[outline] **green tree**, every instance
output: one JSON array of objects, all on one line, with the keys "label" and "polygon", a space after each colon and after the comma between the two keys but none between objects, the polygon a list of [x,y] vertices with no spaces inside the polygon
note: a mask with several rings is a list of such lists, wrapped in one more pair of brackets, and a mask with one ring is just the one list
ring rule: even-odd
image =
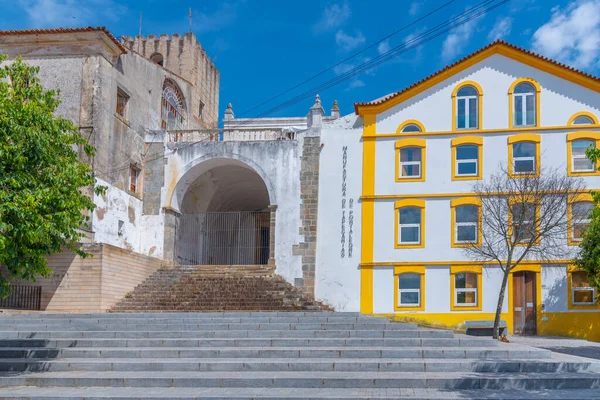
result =
[{"label": "green tree", "polygon": [[[35,281],[36,276],[48,276],[51,271],[47,266],[47,256],[68,248],[84,258],[89,255],[76,246],[83,235],[79,228],[87,227],[90,213],[96,205],[83,191],[93,186],[95,182],[90,165],[79,161],[79,153],[92,157],[94,150],[71,122],[56,115],[55,111],[60,104],[57,91],[43,89],[37,76],[39,68],[26,65],[20,57],[0,69],[0,264],[10,277]],[[0,296],[6,297],[10,292],[10,282],[0,275]],[[0,54],[0,64],[7,57]],[[99,193],[104,189],[100,187],[95,190]]]},{"label": "green tree", "polygon": [[[585,271],[588,276],[588,281],[592,286],[596,288],[596,292],[600,294],[600,192],[592,191],[591,193],[593,198],[594,206],[590,217],[590,224],[583,236],[583,239],[580,245],[580,251],[574,263],[578,267]],[[586,157],[596,165],[600,159],[600,149],[593,147],[589,147],[586,152]]]}]

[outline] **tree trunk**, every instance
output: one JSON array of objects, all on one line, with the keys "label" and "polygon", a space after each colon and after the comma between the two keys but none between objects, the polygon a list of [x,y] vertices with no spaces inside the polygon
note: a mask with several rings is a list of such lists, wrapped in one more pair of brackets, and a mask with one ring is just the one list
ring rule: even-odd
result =
[{"label": "tree trunk", "polygon": [[493,331],[493,338],[498,340],[499,336],[499,327],[506,288],[508,280],[509,275],[508,268],[504,273],[502,283],[500,290],[498,301],[495,317]]}]

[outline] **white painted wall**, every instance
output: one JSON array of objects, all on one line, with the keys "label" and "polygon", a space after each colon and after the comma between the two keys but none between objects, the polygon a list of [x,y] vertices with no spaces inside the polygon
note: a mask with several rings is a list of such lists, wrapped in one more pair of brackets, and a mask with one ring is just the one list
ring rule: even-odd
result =
[{"label": "white painted wall", "polygon": [[[358,266],[360,260],[361,240],[361,203],[359,199],[362,189],[362,119],[350,114],[333,123],[325,124],[321,134],[322,146],[320,164],[316,270],[315,290],[317,299],[331,305],[338,311],[358,311],[360,303],[359,295],[360,287],[360,270]],[[347,147],[346,182],[345,234],[344,257],[341,256],[342,213],[343,147]],[[349,221],[350,199],[353,199],[352,256],[349,256],[350,225]]]}]

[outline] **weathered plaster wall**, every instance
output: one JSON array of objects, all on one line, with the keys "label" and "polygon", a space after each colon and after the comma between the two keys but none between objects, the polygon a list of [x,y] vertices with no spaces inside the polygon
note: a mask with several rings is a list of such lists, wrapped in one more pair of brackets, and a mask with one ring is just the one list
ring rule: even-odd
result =
[{"label": "weathered plaster wall", "polygon": [[205,142],[190,146],[174,143],[168,145],[166,153],[168,160],[165,172],[165,187],[163,191],[163,207],[171,207],[176,210],[181,210],[186,192],[192,187],[198,178],[215,167],[231,165],[244,166],[253,170],[261,177],[268,191],[270,204],[278,204],[275,247],[277,272],[290,282],[302,277],[301,257],[292,255],[292,246],[300,241],[299,229],[300,201],[300,186],[299,182],[300,164],[300,150],[298,141],[261,141],[259,142]]},{"label": "weathered plaster wall", "polygon": [[[360,233],[361,229],[361,204],[359,199],[362,188],[362,120],[353,115],[348,115],[333,123],[325,124],[321,133],[321,142],[323,146],[320,154],[318,210],[318,219],[315,292],[317,299],[333,306],[337,311],[359,311],[360,271],[358,267],[361,247]],[[345,169],[346,193],[343,197],[344,169]],[[352,226],[350,222],[350,211],[352,211]],[[344,152],[347,155],[344,168]],[[342,224],[344,241],[342,245]]]}]

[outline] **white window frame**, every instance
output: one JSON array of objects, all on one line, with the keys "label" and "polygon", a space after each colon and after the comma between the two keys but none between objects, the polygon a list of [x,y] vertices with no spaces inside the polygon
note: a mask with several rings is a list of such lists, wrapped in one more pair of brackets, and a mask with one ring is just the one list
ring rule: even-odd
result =
[{"label": "white window frame", "polygon": [[[478,94],[473,96],[457,96],[456,110],[457,114],[455,117],[456,119],[456,126],[457,130],[465,130],[478,129],[479,123],[479,114],[478,116],[479,111],[478,109],[479,105],[478,98]],[[458,114],[459,106],[459,100],[465,100],[465,127],[462,128],[458,127],[458,121],[459,112]],[[476,121],[476,126],[469,126],[470,116],[470,110],[468,106],[471,99],[475,100],[476,108],[477,106]]]},{"label": "white window frame", "polygon": [[[458,160],[458,151],[459,147],[464,146],[476,146],[479,156],[479,147],[475,144],[471,144],[467,143],[462,145],[457,146],[454,150],[456,152],[455,157],[456,159],[455,164],[456,172],[456,176],[464,177],[471,176],[478,176],[479,162],[479,158],[473,159],[468,159]],[[470,163],[475,163],[476,168],[475,169],[475,173],[463,174],[460,173],[459,164],[468,164]]]},{"label": "white window frame", "polygon": [[[459,222],[461,223],[455,221],[455,243],[458,244],[465,244],[476,243],[478,242],[477,238],[478,232],[478,223],[476,222]],[[475,229],[475,240],[458,240],[458,228],[460,227],[474,227]]]},{"label": "white window frame", "polygon": [[[398,156],[400,158],[399,167],[400,168],[399,175],[400,179],[407,179],[422,178],[422,164],[423,148],[414,146],[408,146],[399,149]],[[421,161],[402,161],[402,149],[418,149],[421,153]],[[418,165],[419,167],[419,175],[403,175],[403,166],[407,166]]]},{"label": "white window frame", "polygon": [[[399,222],[399,235],[398,233],[399,239],[399,243],[400,245],[411,244],[421,244],[421,224],[400,224]],[[416,241],[402,241],[402,228],[418,228],[418,238],[420,238]]]},{"label": "white window frame", "polygon": [[589,139],[579,139],[571,141],[571,155],[572,171],[576,173],[585,172],[592,172],[596,171],[594,163],[592,163],[592,168],[590,169],[576,169],[575,164],[575,160],[578,159],[586,159],[588,158],[584,155],[575,155],[573,146],[575,142],[584,140],[593,142],[593,140]]},{"label": "white window frame", "polygon": [[[398,306],[401,307],[420,307],[421,305],[421,289],[400,289],[398,286]],[[416,303],[402,303],[402,293],[417,293],[418,295],[418,302]],[[421,280],[420,282],[420,286],[422,284]]]},{"label": "white window frame", "polygon": [[[537,101],[536,97],[535,88],[533,93],[513,93],[514,126],[517,127],[536,126],[538,117],[536,114],[537,106],[536,101]],[[534,124],[527,124],[527,111],[526,109],[527,97],[533,97],[534,101],[534,111],[533,109],[534,117]],[[516,120],[517,116],[516,101],[517,98],[521,98],[521,121]]]},{"label": "white window frame", "polygon": [[[478,296],[478,288],[455,288],[455,306],[458,307],[473,307],[478,306],[477,302]],[[475,293],[475,302],[473,303],[459,303],[458,299],[458,295],[461,293]]]},{"label": "white window frame", "polygon": [[[573,305],[595,305],[596,303],[595,298],[596,300],[596,289],[593,287],[572,287],[572,291],[571,295]],[[592,291],[592,301],[590,302],[576,302],[575,299],[575,292],[578,291]]]},{"label": "white window frame", "polygon": [[[537,173],[536,168],[538,154],[537,153],[537,147],[536,143],[527,141],[521,142],[516,142],[512,144],[513,148],[512,150],[513,154],[512,160],[513,174],[517,175],[528,174],[533,174]],[[536,155],[532,157],[531,156],[525,157],[518,157],[514,156],[514,146],[518,144],[522,144],[523,143],[528,143],[533,145],[535,150]],[[533,161],[533,170],[531,171],[517,172],[516,165],[517,161]]]}]

